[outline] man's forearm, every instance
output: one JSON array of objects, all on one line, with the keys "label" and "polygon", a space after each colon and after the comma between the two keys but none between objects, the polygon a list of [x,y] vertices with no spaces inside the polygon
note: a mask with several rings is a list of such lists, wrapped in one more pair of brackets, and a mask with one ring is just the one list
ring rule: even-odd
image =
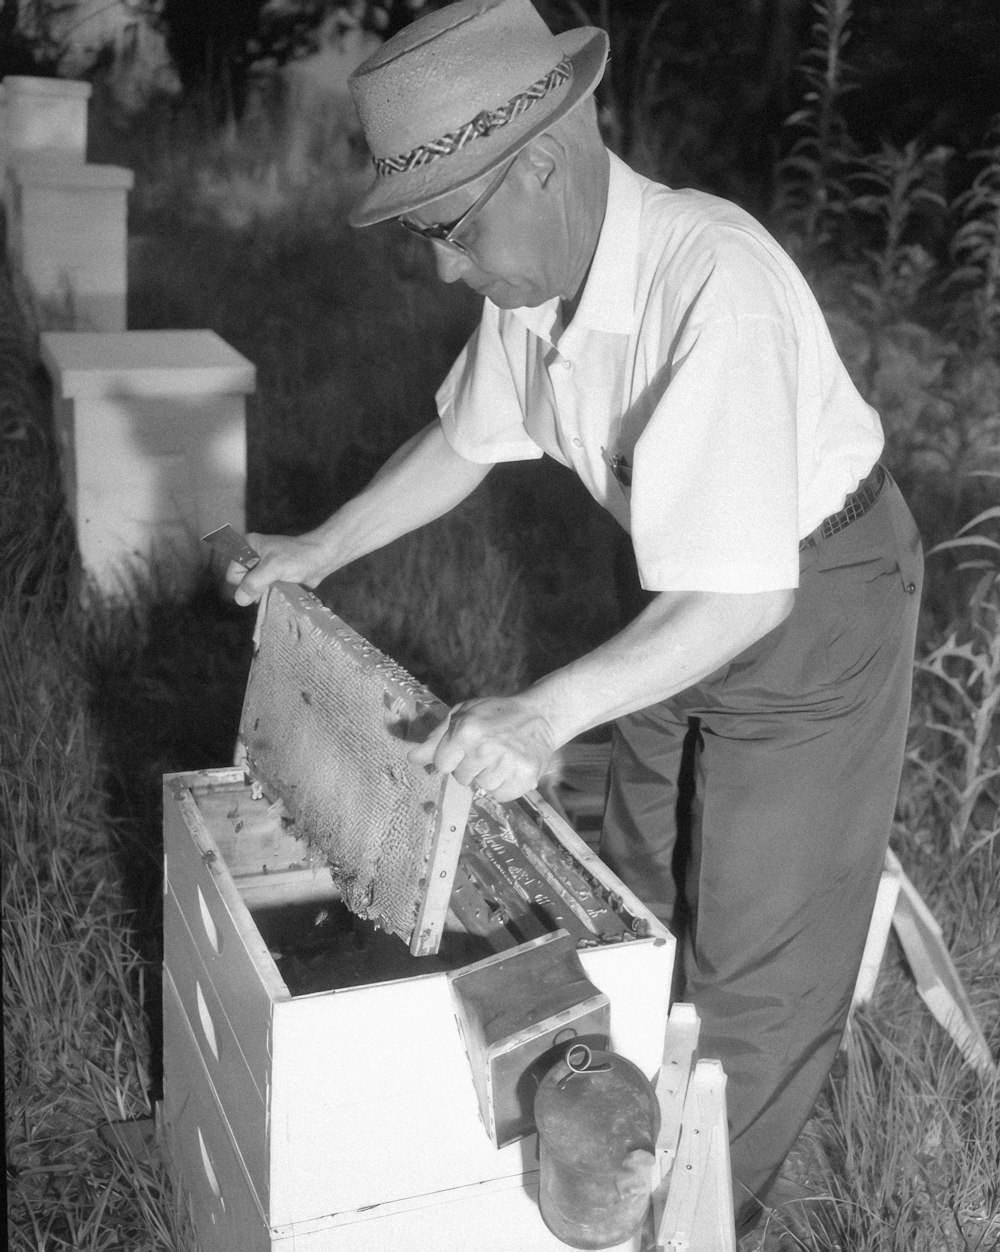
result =
[{"label": "man's forearm", "polygon": [[554,751],[587,729],[672,696],[711,674],[780,624],[795,603],[793,590],[729,595],[694,592],[661,593],[636,620],[608,642],[514,696],[469,700],[459,704],[410,756],[414,763],[454,774],[460,783],[481,786],[505,802],[536,786]]},{"label": "man's forearm", "polygon": [[434,421],[401,446],[378,471],[367,487],[312,533],[311,537],[329,553],[333,562],[330,573],[445,514],[472,493],[488,474],[491,465],[471,462],[454,452],[444,436],[439,422]]},{"label": "man's forearm", "polygon": [[442,515],[466,498],[483,480],[491,467],[467,461],[452,450],[436,421],[408,440],[386,463],[366,488],[313,531],[294,537],[252,533],[249,537],[262,559],[249,573],[237,562],[230,562],[226,578],[235,586],[234,598],[239,605],[259,600],[271,583],[282,580],[315,587],[329,574]]},{"label": "man's forearm", "polygon": [[551,725],[556,744],[560,746],[588,729],[677,694],[713,673],[778,625],[791,610],[795,593],[789,590],[746,594],[723,594],[694,592],[660,593],[635,620],[605,644],[535,683],[523,695]]}]

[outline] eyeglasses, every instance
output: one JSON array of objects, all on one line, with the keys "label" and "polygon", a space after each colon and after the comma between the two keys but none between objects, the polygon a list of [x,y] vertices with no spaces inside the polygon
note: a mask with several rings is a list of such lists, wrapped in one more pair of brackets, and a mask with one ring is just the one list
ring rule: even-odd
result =
[{"label": "eyeglasses", "polygon": [[516,158],[515,156],[503,166],[472,205],[458,218],[449,223],[434,223],[425,226],[403,216],[396,219],[405,230],[421,238],[448,245],[464,255],[470,255],[469,251],[455,236],[480,212],[487,202],[499,189]]}]

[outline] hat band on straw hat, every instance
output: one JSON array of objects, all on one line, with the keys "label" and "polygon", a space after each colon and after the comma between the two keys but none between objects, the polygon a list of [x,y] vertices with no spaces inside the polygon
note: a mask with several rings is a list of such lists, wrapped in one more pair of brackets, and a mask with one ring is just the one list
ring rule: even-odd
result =
[{"label": "hat band on straw hat", "polygon": [[475,139],[488,137],[528,110],[536,103],[573,76],[573,66],[566,57],[545,75],[498,107],[482,111],[458,129],[428,143],[419,145],[408,153],[393,157],[374,157],[373,161],[378,177],[386,177],[418,168],[442,157],[453,155]]}]

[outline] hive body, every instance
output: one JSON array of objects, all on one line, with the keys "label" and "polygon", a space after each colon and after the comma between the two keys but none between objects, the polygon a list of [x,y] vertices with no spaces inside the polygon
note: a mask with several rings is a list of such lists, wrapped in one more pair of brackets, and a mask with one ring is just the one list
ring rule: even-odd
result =
[{"label": "hive body", "polygon": [[[532,1132],[498,1149],[489,1135],[474,1066],[496,1060],[496,1039],[478,1050],[459,1025],[453,984],[467,970],[512,963],[554,937],[579,957],[582,1011],[560,999],[552,1028],[587,1029],[610,1022],[610,1043],[652,1077],[660,1063],[673,954],[672,938],[578,838],[536,796],[516,806],[474,806],[462,834],[451,894],[435,955],[415,956],[403,941],[350,912],[322,842],[296,836],[306,805],[240,768],[172,775],[165,779],[164,1096],[159,1118],[170,1160],[188,1195],[202,1248],[336,1252],[434,1248],[443,1252],[550,1252],[562,1246],[545,1227],[537,1210],[537,1140]],[[371,724],[378,736],[410,717],[437,702],[351,631],[338,641],[370,675],[359,679],[355,699],[375,698]],[[261,636],[256,687],[282,632],[309,634],[317,606],[280,591]],[[251,757],[277,761],[268,744],[296,740],[267,727],[268,702],[249,692],[244,727]],[[280,726],[295,703],[328,713],[342,696],[312,674],[311,685],[274,691]],[[437,780],[428,792],[404,789],[418,815],[415,842],[433,844],[442,808]],[[365,762],[329,765],[335,750],[328,743],[310,747],[309,766],[364,790]],[[381,882],[377,864],[361,863],[373,886],[366,917],[386,922],[397,879]],[[377,843],[385,813],[393,830],[399,813],[391,806],[362,811]],[[383,700],[384,690],[409,686],[410,714]],[[387,779],[396,758],[372,755]],[[419,882],[401,856],[402,882]],[[424,821],[428,801],[437,809],[434,822]],[[322,802],[335,806],[335,787]]]}]

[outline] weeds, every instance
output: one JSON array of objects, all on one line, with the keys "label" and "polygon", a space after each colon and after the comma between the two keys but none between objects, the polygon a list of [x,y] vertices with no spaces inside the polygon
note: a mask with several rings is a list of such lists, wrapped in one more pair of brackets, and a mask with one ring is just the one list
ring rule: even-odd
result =
[{"label": "weeds", "polygon": [[961,216],[961,223],[952,238],[950,248],[954,268],[948,280],[949,286],[959,291],[954,310],[954,321],[957,331],[971,336],[973,343],[987,350],[995,346],[1000,336],[1000,114],[994,120],[984,149],[971,155],[983,163],[970,188],[957,198],[955,206]]},{"label": "weeds", "polygon": [[[907,761],[925,776],[925,804],[938,812],[937,826],[947,826],[949,853],[974,855],[1000,836],[1000,594],[1000,542],[986,533],[987,523],[1000,521],[999,505],[982,513],[964,526],[957,537],[938,546],[931,554],[960,551],[974,554],[957,568],[976,572],[965,620],[917,662],[916,726]],[[1000,483],[1000,474],[987,475]]]},{"label": "weeds", "polygon": [[[921,1016],[898,1004],[902,1016],[894,1021],[881,1013],[858,1019],[848,1038],[845,1073],[830,1085],[821,1121],[832,1168],[828,1180],[830,1201],[816,1211],[822,1215],[814,1246],[853,1252],[926,1252],[949,1248],[989,1249],[1000,1234],[996,1184],[1000,1145],[996,1090],[978,1090],[956,1054],[942,1051]],[[897,1002],[906,988],[898,987]]]},{"label": "weeds", "polygon": [[162,1163],[101,1139],[100,1127],[149,1114],[152,1088],[148,966],[133,940],[132,918],[118,859],[122,831],[111,809],[104,741],[86,674],[87,623],[81,610],[64,594],[69,562],[69,532],[64,522],[49,529],[58,487],[48,477],[26,472],[47,462],[31,414],[23,414],[24,438],[0,446],[4,499],[25,530],[16,548],[5,525],[4,550],[15,554],[0,608],[0,741],[3,745],[0,781],[3,845],[2,915],[9,1246],[16,1249],[181,1249],[187,1246],[184,1225]]},{"label": "weeds", "polygon": [[842,55],[851,35],[852,0],[813,0],[812,40],[799,67],[805,87],[802,105],[786,120],[786,127],[795,137],[776,170],[777,192],[773,209],[788,247],[802,261],[819,255],[835,240],[842,226],[851,198],[848,179],[856,154],[842,114],[842,99],[856,87],[856,77]]},{"label": "weeds", "polygon": [[950,154],[943,146],[923,153],[915,141],[900,149],[888,145],[864,160],[855,180],[871,189],[854,195],[850,205],[852,212],[870,215],[875,219],[881,239],[880,246],[865,252],[870,268],[869,281],[855,284],[854,290],[862,302],[867,320],[879,327],[909,315],[935,268],[935,259],[925,246],[910,239],[914,220],[933,215],[942,216],[948,203],[937,187],[942,183],[942,166]]}]

